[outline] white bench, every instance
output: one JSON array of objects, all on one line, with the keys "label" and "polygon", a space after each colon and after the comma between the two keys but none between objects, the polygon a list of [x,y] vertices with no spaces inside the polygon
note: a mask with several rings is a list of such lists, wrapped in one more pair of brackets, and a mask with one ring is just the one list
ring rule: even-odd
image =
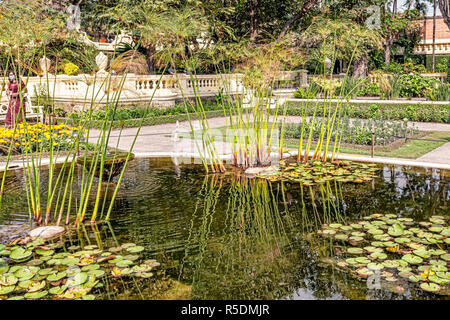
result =
[{"label": "white bench", "polygon": [[[24,96],[26,103],[25,114],[25,118],[28,119],[35,119],[38,121],[42,122],[44,114],[43,113],[43,106],[34,106],[32,105],[30,96],[28,94]],[[9,102],[5,95],[2,95],[0,101],[0,121],[5,121],[7,112],[8,110]]]}]

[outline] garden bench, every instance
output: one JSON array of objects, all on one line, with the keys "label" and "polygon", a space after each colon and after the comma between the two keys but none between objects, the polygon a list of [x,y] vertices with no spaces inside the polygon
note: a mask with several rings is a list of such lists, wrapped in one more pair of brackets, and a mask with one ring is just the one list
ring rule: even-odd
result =
[{"label": "garden bench", "polygon": [[[24,96],[26,103],[25,114],[25,118],[28,119],[36,119],[36,121],[38,121],[42,122],[43,120],[43,106],[34,106],[32,105],[30,96],[28,94]],[[7,95],[2,95],[0,101],[0,121],[5,121],[7,112],[8,110],[9,101],[6,96]]]}]

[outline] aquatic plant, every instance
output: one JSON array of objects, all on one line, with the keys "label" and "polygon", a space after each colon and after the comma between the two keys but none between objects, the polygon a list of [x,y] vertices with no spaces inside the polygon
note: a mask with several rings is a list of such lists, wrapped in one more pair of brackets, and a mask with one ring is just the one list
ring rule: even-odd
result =
[{"label": "aquatic plant", "polygon": [[[366,216],[363,220],[351,222],[347,224],[335,223],[325,224],[315,233],[325,239],[320,244],[331,246],[332,257],[322,257],[322,261],[330,264],[337,269],[363,280],[376,275],[382,288],[398,293],[404,293],[408,287],[420,288],[425,291],[448,296],[450,292],[450,274],[448,270],[450,259],[448,248],[450,241],[450,229],[448,225],[448,216],[430,216],[427,221],[415,221],[411,218],[399,217],[395,214],[376,214]],[[313,233],[307,236],[312,237]]]}]

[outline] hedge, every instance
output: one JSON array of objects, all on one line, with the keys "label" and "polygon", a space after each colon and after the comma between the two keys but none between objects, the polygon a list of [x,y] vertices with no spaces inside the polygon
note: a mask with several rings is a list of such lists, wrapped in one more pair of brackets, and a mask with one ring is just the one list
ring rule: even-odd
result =
[{"label": "hedge", "polygon": [[[188,121],[188,114],[177,114],[175,115],[170,115],[155,117],[144,118],[142,125],[145,126],[149,126],[162,124],[169,123],[173,123],[177,121]],[[112,122],[112,128],[114,129],[124,127],[122,128],[127,128],[138,127],[143,119],[129,119],[127,120],[117,120]],[[54,119],[59,123],[64,123],[70,125],[75,126],[80,124],[80,120],[76,120],[69,118],[64,118],[60,117]],[[100,129],[102,126],[104,121],[100,120],[91,120],[86,122],[85,128],[95,128]],[[224,115],[223,110],[213,110],[211,111],[206,111],[205,113],[208,118],[219,117]],[[191,119],[198,119],[195,113],[189,114]]]},{"label": "hedge", "polygon": [[[371,118],[391,120],[402,120],[406,118],[410,121],[427,122],[433,122],[450,123],[450,104],[395,104],[379,104],[370,102],[372,103],[346,103],[346,115],[352,118],[372,119]],[[287,102],[287,115],[300,116],[302,102]],[[316,103],[310,103],[306,112],[308,116],[313,116]],[[324,109],[318,106],[316,115],[321,116]]]}]

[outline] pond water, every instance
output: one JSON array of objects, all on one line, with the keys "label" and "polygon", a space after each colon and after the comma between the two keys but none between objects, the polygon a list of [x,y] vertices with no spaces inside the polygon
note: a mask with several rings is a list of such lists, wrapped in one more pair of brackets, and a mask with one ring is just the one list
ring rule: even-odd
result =
[{"label": "pond water", "polygon": [[[332,246],[325,245],[312,235],[324,224],[355,222],[375,213],[390,214],[422,221],[436,215],[450,217],[450,173],[443,170],[380,165],[374,181],[360,184],[332,182],[318,186],[308,187],[286,182],[270,182],[259,179],[250,179],[229,173],[222,175],[205,175],[203,167],[194,165],[174,166],[169,159],[135,159],[129,165],[115,204],[110,223],[101,223],[93,227],[87,225],[71,235],[69,242],[83,245],[100,243],[104,246],[132,242],[146,249],[141,254],[147,259],[155,259],[161,263],[158,277],[137,288],[133,284],[104,293],[100,297],[108,299],[341,299],[446,299],[450,297],[426,292],[417,287],[411,287],[400,293],[385,289],[369,288],[366,281],[355,278],[326,264],[323,259],[334,255]],[[0,230],[13,229],[29,223],[23,180],[19,172],[8,179],[7,192],[0,214]]]}]

